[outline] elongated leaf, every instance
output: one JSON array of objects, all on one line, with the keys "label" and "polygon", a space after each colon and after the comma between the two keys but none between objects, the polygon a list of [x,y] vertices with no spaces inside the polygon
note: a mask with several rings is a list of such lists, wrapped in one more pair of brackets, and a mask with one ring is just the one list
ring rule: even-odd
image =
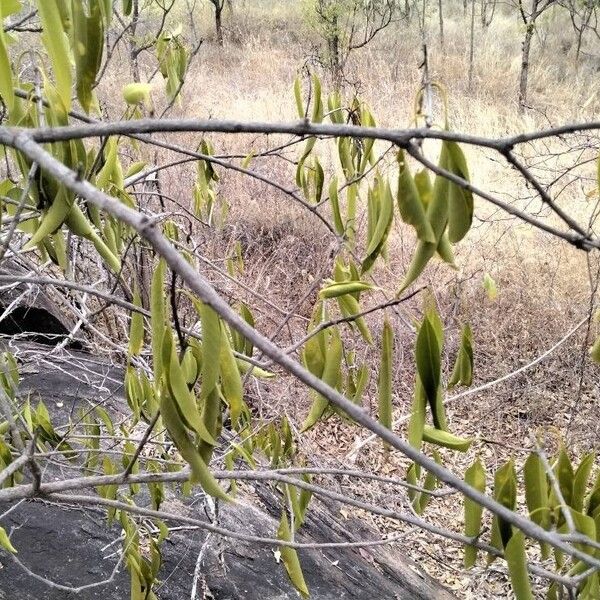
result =
[{"label": "elongated leaf", "polygon": [[216,312],[210,307],[203,303],[198,303],[197,308],[200,314],[202,333],[202,372],[201,399],[204,401],[217,385],[220,367],[219,362],[221,351],[222,338],[220,321]]},{"label": "elongated leaf", "polygon": [[382,425],[391,430],[392,428],[392,382],[393,352],[394,342],[393,335],[393,331],[389,323],[386,318],[384,323],[382,340],[381,360],[378,383],[378,400],[379,420]]},{"label": "elongated leaf", "polygon": [[[524,477],[526,502],[531,520],[545,529],[549,528],[551,520],[551,512],[548,495],[548,485],[547,476],[540,458],[537,453],[532,452],[528,457],[525,463],[523,471]],[[548,544],[540,543],[542,553],[545,557],[549,551]]]},{"label": "elongated leaf", "polygon": [[162,373],[162,362],[161,358],[163,343],[163,339],[165,324],[165,309],[164,286],[164,280],[166,264],[164,259],[160,259],[152,277],[151,288],[151,338],[155,379],[159,380]]},{"label": "elongated leaf", "polygon": [[517,531],[512,536],[505,549],[505,559],[507,563],[513,589],[515,596],[515,600],[533,600],[534,597],[532,592],[527,569],[527,558],[525,550],[524,535],[521,531]]},{"label": "elongated leaf", "polygon": [[220,363],[221,385],[222,393],[230,408],[232,425],[236,427],[243,408],[243,386],[239,371],[225,328],[221,328],[222,333],[220,357]]},{"label": "elongated leaf", "polygon": [[[129,355],[138,356],[142,350],[144,339],[144,328],[143,317],[140,312],[132,312],[131,317],[129,348]],[[141,299],[137,285],[134,290],[133,303],[137,306],[141,308]]]},{"label": "elongated leaf", "polygon": [[[513,460],[511,459],[496,471],[494,482],[494,498],[501,504],[511,510],[515,509],[516,503],[517,480]],[[500,517],[494,516],[492,527],[492,544],[500,549],[506,546],[512,535],[512,529],[511,524]]]},{"label": "elongated leaf", "polygon": [[415,381],[414,396],[408,430],[408,440],[411,446],[420,449],[422,443],[426,416],[427,398],[418,374]]},{"label": "elongated leaf", "polygon": [[583,457],[574,475],[573,486],[573,492],[571,506],[575,511],[582,512],[589,479],[595,460],[595,452],[590,452]]},{"label": "elongated leaf", "polygon": [[17,553],[17,551],[12,544],[4,528],[0,527],[0,546],[6,550],[12,553]]},{"label": "elongated leaf", "polygon": [[386,242],[393,219],[393,198],[388,183],[379,179],[379,184],[373,192],[378,194],[380,203],[379,210],[376,222],[366,250],[366,256],[362,264],[362,272],[365,273],[369,271],[377,258],[381,253]]},{"label": "elongated leaf", "polygon": [[191,480],[195,483],[199,483],[206,492],[215,497],[225,500],[229,500],[229,498],[213,476],[206,464],[190,439],[174,402],[171,398],[171,394],[162,394],[160,407],[163,421],[173,441],[184,459],[190,466],[192,475]]},{"label": "elongated leaf", "polygon": [[468,450],[473,440],[465,438],[461,438],[441,429],[425,425],[423,432],[423,440],[433,444],[464,452]]},{"label": "elongated leaf", "polygon": [[362,281],[347,281],[349,282],[337,283],[327,286],[321,289],[319,296],[326,299],[335,298],[347,294],[354,294],[358,292],[375,289],[373,285]]},{"label": "elongated leaf", "polygon": [[[459,241],[466,235],[472,224],[474,205],[472,193],[460,185],[450,182],[449,187],[449,200],[448,233],[450,242],[455,243]],[[447,145],[449,158],[447,167],[449,171],[468,182],[469,182],[469,173],[464,155],[458,144],[454,142],[444,141],[443,143]]]},{"label": "elongated leaf", "polygon": [[440,383],[441,376],[440,347],[434,327],[427,316],[423,321],[419,330],[417,337],[415,353],[418,374],[431,410],[434,424],[437,428],[441,428],[441,424],[438,416],[436,407],[438,390]]},{"label": "elongated leaf", "polygon": [[[481,529],[481,524],[483,508],[480,504],[466,497],[464,499],[464,510],[465,536],[473,538],[479,536]],[[486,478],[485,469],[480,459],[478,457],[465,473],[465,482],[480,492],[484,494],[486,485]],[[464,567],[467,569],[471,568],[476,562],[478,549],[473,546],[465,546],[464,561]]]},{"label": "elongated leaf", "polygon": [[57,3],[64,0],[35,0],[43,29],[42,39],[52,63],[57,90],[67,111],[71,109],[71,98],[72,76],[70,60],[70,51],[61,16],[61,12]]},{"label": "elongated leaf", "polygon": [[[168,362],[165,366],[165,371],[167,375],[168,387],[172,397],[174,399],[181,418],[186,426],[194,430],[202,440],[212,445],[216,445],[216,441],[207,429],[202,419],[192,392],[188,388],[184,372],[180,365],[174,345],[170,343],[167,352],[169,356]],[[166,341],[170,339],[170,334],[165,334],[162,338]]]},{"label": "elongated leaf", "polygon": [[436,243],[436,238],[425,212],[425,207],[424,203],[420,197],[419,192],[411,174],[402,149],[398,153],[397,158],[399,165],[398,190],[397,199],[399,210],[403,221],[413,226],[419,239],[431,243]]},{"label": "elongated leaf", "polygon": [[[296,550],[287,546],[281,546],[280,551],[282,560],[291,582],[304,598],[308,598],[310,594],[306,584]],[[277,538],[286,541],[291,541],[292,537],[287,517],[283,512],[280,522],[279,528],[277,534]]]},{"label": "elongated leaf", "polygon": [[300,119],[304,119],[305,115],[302,97],[301,82],[300,78],[296,77],[294,81],[294,94],[298,116]]},{"label": "elongated leaf", "polygon": [[[361,313],[359,304],[355,297],[350,294],[337,296],[337,301],[344,316],[349,317]],[[369,344],[373,344],[372,336],[363,316],[354,319],[354,322],[365,340]]]},{"label": "elongated leaf", "polygon": [[466,386],[470,386],[472,382],[473,364],[472,331],[468,324],[463,327],[461,338],[461,344],[453,370],[452,374],[448,383],[449,389],[459,384]]},{"label": "elongated leaf", "polygon": [[339,235],[343,235],[345,229],[341,214],[338,193],[338,184],[337,177],[333,177],[329,186],[329,200],[331,205],[336,233]]},{"label": "elongated leaf", "polygon": [[[340,371],[343,348],[341,338],[337,329],[333,329],[331,336],[331,340],[326,352],[322,380],[332,387],[337,388],[340,378]],[[310,429],[322,416],[329,403],[328,400],[318,393],[313,402],[310,412],[302,427],[302,432]]]},{"label": "elongated leaf", "polygon": [[77,82],[76,86],[78,99],[85,112],[89,113],[94,102],[93,87],[97,75],[101,65],[104,45],[104,26],[105,22],[100,2],[89,2],[89,17],[85,12],[82,0],[72,0],[73,28],[73,47],[76,66]]},{"label": "elongated leaf", "polygon": [[[14,95],[13,76],[8,51],[7,39],[3,27],[0,27],[0,96],[10,111],[12,111],[14,106]],[[6,7],[0,4],[0,23],[3,22],[3,18],[9,14]]]}]

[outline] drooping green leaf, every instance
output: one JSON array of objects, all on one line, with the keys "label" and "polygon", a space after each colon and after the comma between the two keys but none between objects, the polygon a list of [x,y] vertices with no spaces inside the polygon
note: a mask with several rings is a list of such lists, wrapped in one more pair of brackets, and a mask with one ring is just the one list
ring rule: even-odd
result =
[{"label": "drooping green leaf", "polygon": [[[133,356],[138,356],[142,350],[144,339],[144,328],[143,317],[141,313],[136,311],[132,311],[131,318],[129,348],[129,354]],[[137,285],[134,290],[133,301],[135,305],[141,308],[141,297]]]},{"label": "drooping green leaf", "polygon": [[[334,388],[338,387],[340,379],[340,372],[343,349],[341,337],[338,330],[334,328],[331,334],[331,339],[326,351],[322,380],[330,386]],[[302,432],[310,429],[321,417],[329,404],[328,400],[320,394],[316,394],[311,408],[309,414],[302,427]]]},{"label": "drooping green leaf", "polygon": [[[528,457],[525,463],[523,471],[524,477],[526,502],[529,513],[529,517],[532,521],[545,529],[549,528],[551,520],[551,512],[548,495],[548,484],[547,477],[541,459],[537,453],[532,452]],[[546,556],[549,551],[547,544],[541,543],[542,554]]]},{"label": "drooping green leaf", "polygon": [[473,359],[472,334],[470,326],[468,324],[463,327],[461,338],[461,343],[454,367],[448,385],[449,389],[457,385],[471,386],[472,381],[473,369]]},{"label": "drooping green leaf", "polygon": [[[280,550],[282,560],[291,582],[304,598],[308,598],[310,594],[305,581],[299,559],[296,550],[288,546],[280,546]],[[291,541],[292,538],[290,528],[285,511],[282,515],[276,538],[286,541]]]},{"label": "drooping green leaf", "polygon": [[382,338],[381,360],[378,383],[378,404],[379,420],[382,425],[391,430],[392,428],[392,382],[393,354],[394,342],[393,331],[389,323],[386,318],[384,324]]},{"label": "drooping green leaf", "polygon": [[71,101],[72,74],[70,60],[70,50],[61,15],[61,11],[58,2],[62,4],[63,0],[35,0],[43,29],[42,40],[52,63],[58,93],[66,110],[70,110]]},{"label": "drooping green leaf", "polygon": [[436,243],[436,238],[430,223],[426,215],[424,202],[421,199],[402,150],[398,152],[397,158],[399,165],[398,190],[397,199],[399,210],[403,221],[411,225],[415,228],[419,239],[430,243]]},{"label": "drooping green leaf", "polygon": [[17,553],[17,551],[12,544],[4,528],[0,527],[0,546],[6,550],[12,553]]},{"label": "drooping green leaf", "polygon": [[163,365],[161,359],[163,344],[163,338],[165,326],[165,309],[164,286],[164,280],[166,265],[164,259],[160,259],[152,277],[150,298],[151,312],[151,339],[154,370],[156,380],[160,379]]},{"label": "drooping green leaf", "polygon": [[[472,193],[463,187],[450,181],[449,188],[448,236],[451,243],[456,243],[465,237],[472,224],[474,206]],[[456,142],[444,141],[448,149],[448,157],[447,170],[456,175],[467,182],[469,182],[469,175],[465,157],[460,147]]]},{"label": "drooping green leaf", "polygon": [[434,424],[437,428],[441,428],[441,424],[438,416],[436,407],[438,390],[440,385],[441,373],[441,363],[440,358],[441,348],[433,325],[426,315],[421,325],[417,337],[415,351],[417,370],[426,397],[431,409]]},{"label": "drooping green leaf", "polygon": [[[513,460],[510,459],[496,471],[494,479],[494,499],[510,510],[514,510],[516,506],[517,484],[516,474]],[[492,530],[492,545],[500,549],[506,546],[512,535],[512,527],[510,523],[497,515],[493,517]],[[489,560],[493,560],[492,556]]]},{"label": "drooping green leaf", "polygon": [[527,558],[525,550],[525,542],[524,534],[520,531],[516,531],[512,536],[508,542],[505,549],[505,559],[507,563],[511,580],[512,587],[515,595],[515,600],[532,600],[534,599],[527,569]]},{"label": "drooping green leaf", "polygon": [[[7,37],[2,26],[0,28],[0,95],[10,112],[14,107],[14,87],[12,70],[8,53],[8,48]],[[4,17],[10,14],[7,7],[0,3],[0,22],[2,22]]]},{"label": "drooping green leaf", "polygon": [[[481,524],[483,508],[481,505],[465,496],[464,501],[464,510],[465,536],[473,538],[479,536],[481,529]],[[484,466],[478,457],[465,473],[465,482],[480,492],[484,494],[486,483],[486,475]],[[476,563],[478,549],[474,546],[465,546],[464,553],[464,568],[469,569]]]}]

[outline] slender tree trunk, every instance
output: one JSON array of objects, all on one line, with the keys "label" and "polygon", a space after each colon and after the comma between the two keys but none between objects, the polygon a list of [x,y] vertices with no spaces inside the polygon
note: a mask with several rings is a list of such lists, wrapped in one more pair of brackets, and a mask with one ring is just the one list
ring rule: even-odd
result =
[{"label": "slender tree trunk", "polygon": [[521,69],[519,83],[519,108],[520,112],[524,112],[527,101],[527,93],[531,44],[534,32],[534,22],[532,19],[527,25],[525,36],[522,44],[521,63]]},{"label": "slender tree trunk", "polygon": [[221,47],[224,44],[222,26],[222,18],[223,2],[219,0],[214,4],[215,10],[215,26],[217,42]]},{"label": "slender tree trunk", "polygon": [[136,37],[137,28],[139,20],[139,0],[134,0],[132,8],[132,14],[129,40],[132,77],[135,82],[141,82],[139,63],[138,59],[139,53],[137,46]]},{"label": "slender tree trunk", "polygon": [[330,35],[328,41],[329,61],[331,76],[333,80],[333,85],[335,90],[340,91],[343,78],[343,69],[341,55],[341,43],[338,26],[338,19],[335,14],[332,18],[332,26]]},{"label": "slender tree trunk", "polygon": [[444,48],[444,22],[443,13],[442,0],[438,0],[438,12],[439,18],[440,40],[440,46],[443,52]]},{"label": "slender tree trunk", "polygon": [[474,55],[475,21],[475,0],[471,0],[471,12],[470,35],[469,65],[468,78],[468,90],[472,91],[473,78],[474,64]]}]

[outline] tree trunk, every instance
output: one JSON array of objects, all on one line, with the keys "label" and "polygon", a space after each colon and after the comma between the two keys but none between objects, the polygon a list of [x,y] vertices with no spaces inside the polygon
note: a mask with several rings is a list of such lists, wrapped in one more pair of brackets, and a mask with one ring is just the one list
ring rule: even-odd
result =
[{"label": "tree trunk", "polygon": [[341,46],[338,25],[338,19],[335,14],[332,18],[332,24],[331,33],[328,40],[329,60],[330,70],[334,88],[336,91],[340,91],[343,78],[343,69],[341,53]]},{"label": "tree trunk", "polygon": [[444,48],[444,26],[443,13],[442,0],[438,0],[438,12],[439,18],[440,40],[440,46],[443,52]]},{"label": "tree trunk", "polygon": [[470,35],[470,43],[469,60],[468,83],[468,90],[472,91],[473,76],[474,64],[474,48],[475,26],[475,0],[471,0],[471,12]]},{"label": "tree trunk", "polygon": [[218,1],[214,3],[215,9],[215,26],[217,41],[218,45],[223,46],[224,42],[223,39],[222,22],[222,18],[223,2]]},{"label": "tree trunk", "polygon": [[132,17],[130,30],[131,34],[129,37],[130,52],[132,76],[134,82],[138,83],[141,81],[139,65],[138,59],[139,53],[136,43],[136,33],[139,20],[139,0],[134,0],[132,10]]},{"label": "tree trunk", "polygon": [[527,101],[527,93],[531,42],[533,37],[534,29],[534,24],[531,20],[527,25],[525,36],[522,45],[522,53],[521,68],[519,84],[519,111],[522,113],[525,109]]}]

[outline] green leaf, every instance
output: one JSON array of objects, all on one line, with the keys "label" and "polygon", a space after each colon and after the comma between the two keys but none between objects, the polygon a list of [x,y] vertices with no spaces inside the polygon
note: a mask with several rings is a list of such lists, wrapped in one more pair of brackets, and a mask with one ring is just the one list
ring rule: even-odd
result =
[{"label": "green leaf", "polygon": [[[561,443],[557,460],[553,469],[556,475],[561,493],[567,506],[572,506],[572,502],[574,481],[574,473],[572,465],[565,448],[564,444]],[[554,498],[555,494],[553,490],[551,493]],[[551,502],[555,505],[557,500],[555,497],[555,502]]]},{"label": "green leaf", "polygon": [[449,389],[457,385],[469,386],[472,384],[473,364],[472,333],[468,324],[463,327],[461,339],[461,344],[453,370],[452,374],[448,383]]},{"label": "green leaf", "polygon": [[[132,311],[131,318],[129,348],[129,354],[133,356],[138,356],[142,350],[144,338],[144,329],[143,316],[140,312]],[[141,308],[141,299],[137,285],[134,291],[133,302],[136,306]]]},{"label": "green leaf", "polygon": [[243,386],[239,371],[225,328],[221,327],[222,335],[220,357],[220,368],[222,393],[230,408],[232,426],[236,427],[243,408]]},{"label": "green leaf", "polygon": [[[450,182],[449,189],[448,235],[451,243],[456,243],[464,238],[471,226],[473,217],[474,205],[472,193],[468,190],[455,183]],[[442,142],[447,145],[448,153],[448,159],[447,170],[461,178],[467,182],[470,180],[466,161],[462,151],[457,143],[448,141]]]},{"label": "green leaf", "polygon": [[202,357],[203,355],[202,367],[201,399],[205,400],[214,389],[217,384],[220,368],[219,359],[216,357],[221,357],[221,345],[222,341],[221,326],[219,318],[216,312],[210,307],[203,303],[198,303],[197,308],[200,314],[202,333]]},{"label": "green leaf", "polygon": [[[341,338],[338,329],[333,329],[330,342],[325,355],[325,362],[321,379],[331,387],[337,388],[340,380],[340,372],[343,349]],[[318,393],[314,400],[308,416],[302,426],[302,431],[306,431],[316,424],[325,411],[329,403],[327,399]]]},{"label": "green leaf", "polygon": [[419,449],[422,443],[426,416],[427,399],[420,379],[417,374],[415,381],[415,385],[413,401],[410,420],[408,430],[408,440],[411,446]]},{"label": "green leaf", "polygon": [[393,331],[389,323],[386,318],[384,323],[382,340],[381,360],[378,383],[378,405],[379,419],[380,423],[388,429],[392,430],[392,379],[393,357],[394,340]]},{"label": "green leaf", "polygon": [[515,600],[533,600],[534,597],[532,593],[527,567],[527,558],[525,550],[524,534],[520,531],[516,531],[512,536],[505,548],[505,559],[507,563],[513,589],[515,596]]},{"label": "green leaf", "polygon": [[397,199],[400,214],[404,222],[413,226],[419,239],[431,243],[436,243],[436,238],[432,228],[426,216],[424,203],[420,197],[419,192],[411,174],[402,149],[398,153],[397,158],[399,165],[398,190]]},{"label": "green leaf", "polygon": [[[494,481],[494,498],[501,504],[510,510],[514,510],[516,505],[517,481],[513,459],[511,459],[496,471]],[[493,521],[492,528],[492,545],[500,549],[506,546],[512,535],[512,529],[511,524],[495,514]]]},{"label": "green leaf", "polygon": [[437,411],[437,397],[441,376],[441,363],[440,359],[441,349],[434,327],[427,315],[423,321],[419,330],[417,337],[415,353],[416,359],[417,371],[425,393],[426,397],[431,409],[434,424],[437,428],[441,428],[441,423]]},{"label": "green leaf", "polygon": [[353,294],[367,290],[372,290],[375,286],[366,282],[360,281],[347,281],[349,282],[338,283],[334,283],[321,289],[318,296],[325,299],[335,298],[347,294]]},{"label": "green leaf", "polygon": [[594,344],[590,349],[590,355],[593,361],[600,364],[600,337],[599,335]]},{"label": "green leaf", "polygon": [[6,550],[12,553],[17,553],[17,551],[12,544],[4,528],[0,527],[0,546]]},{"label": "green leaf", "polygon": [[393,199],[390,188],[388,183],[379,178],[375,188],[373,190],[373,200],[379,202],[379,210],[372,234],[369,238],[369,242],[366,251],[366,255],[361,268],[363,273],[368,272],[382,251],[388,236],[393,220]]},{"label": "green leaf", "polygon": [[128,17],[131,13],[133,4],[133,0],[122,0],[122,8],[123,14]]},{"label": "green leaf", "polygon": [[85,12],[82,0],[72,0],[73,28],[73,44],[77,81],[76,86],[78,99],[85,112],[89,113],[92,106],[95,102],[93,91],[95,80],[101,66],[104,44],[104,19],[100,2],[89,2],[89,17]]},{"label": "green leaf", "polygon": [[329,186],[329,200],[332,208],[335,230],[338,235],[343,235],[345,230],[340,209],[338,193],[338,182],[337,177],[333,177]]},{"label": "green leaf", "polygon": [[297,76],[294,81],[294,94],[298,116],[302,120],[305,116],[305,115],[302,97],[301,81],[299,76]]},{"label": "green leaf", "polygon": [[[341,311],[345,317],[350,317],[361,313],[359,304],[355,297],[349,294],[347,294],[336,297]],[[365,340],[369,344],[373,343],[372,337],[365,320],[361,315],[353,320]]]},{"label": "green leaf", "polygon": [[488,297],[492,301],[496,299],[497,295],[497,288],[496,283],[493,278],[488,274],[490,273],[485,273],[483,281],[483,285]]},{"label": "green leaf", "polygon": [[[214,437],[210,434],[201,418],[195,399],[192,393],[188,388],[185,376],[178,359],[174,345],[170,342],[168,351],[169,356],[168,363],[165,369],[169,391],[174,400],[182,420],[190,428],[194,430],[203,441],[212,445],[217,445]],[[163,337],[165,341],[170,340],[170,334],[165,333]]]},{"label": "green leaf", "polygon": [[595,457],[595,452],[590,452],[584,456],[575,472],[573,482],[573,490],[571,506],[575,511],[582,512],[590,474],[594,465]]},{"label": "green leaf", "polygon": [[[481,505],[465,496],[464,503],[465,536],[474,538],[479,536],[481,529],[481,524],[483,509]],[[480,492],[484,494],[486,485],[486,478],[485,469],[480,459],[478,457],[465,473],[465,482]],[[467,569],[471,568],[476,562],[478,549],[473,546],[465,546],[464,563],[464,567]]]},{"label": "green leaf", "polygon": [[191,478],[192,483],[199,483],[206,492],[215,497],[225,500],[229,500],[229,498],[213,476],[200,454],[190,439],[183,423],[176,405],[170,394],[162,394],[160,408],[164,424],[184,460],[190,465],[192,475]]},{"label": "green leaf", "polygon": [[[528,456],[523,469],[526,501],[530,519],[535,523],[545,529],[549,528],[551,521],[551,509],[549,504],[548,491],[548,483],[546,474],[541,460],[537,453],[533,452]],[[542,553],[545,557],[549,551],[547,544],[540,543]]]},{"label": "green leaf", "polygon": [[150,306],[151,304],[151,339],[155,379],[158,381],[162,373],[163,364],[161,359],[165,326],[165,311],[164,282],[166,263],[161,257],[152,276]]},{"label": "green leaf", "polygon": [[423,440],[436,445],[445,447],[463,452],[467,451],[472,443],[473,439],[461,438],[441,429],[425,425],[423,431]]},{"label": "green leaf", "polygon": [[[14,91],[13,76],[8,51],[7,37],[2,27],[0,27],[0,96],[10,111],[12,111],[14,106]],[[2,22],[4,17],[10,14],[9,7],[0,4],[0,22]]]},{"label": "green leaf", "polygon": [[[304,598],[308,598],[310,594],[305,582],[299,559],[296,550],[288,546],[281,546],[279,550],[280,551],[282,560],[291,582]],[[286,541],[291,541],[292,537],[287,517],[284,512],[282,515],[276,538]]]},{"label": "green leaf", "polygon": [[66,110],[70,110],[71,104],[71,98],[72,76],[70,60],[70,51],[61,16],[61,12],[57,3],[64,0],[35,0],[43,29],[42,40],[52,63],[58,93]]}]

